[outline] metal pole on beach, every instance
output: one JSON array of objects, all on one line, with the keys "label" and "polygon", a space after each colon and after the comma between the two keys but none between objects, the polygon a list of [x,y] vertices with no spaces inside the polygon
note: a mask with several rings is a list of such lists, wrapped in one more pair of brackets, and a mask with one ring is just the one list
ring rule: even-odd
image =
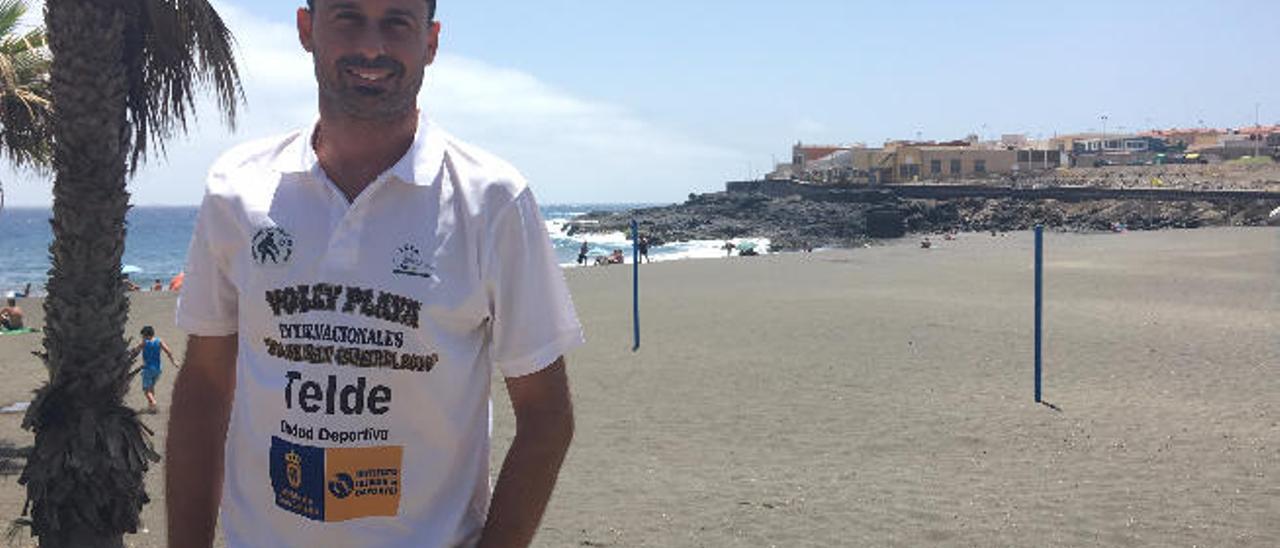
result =
[{"label": "metal pole on beach", "polygon": [[640,346],[640,324],[638,292],[639,290],[639,265],[640,267],[638,224],[634,218],[631,222],[631,227],[633,246],[633,321],[634,339],[633,352],[638,350]]},{"label": "metal pole on beach", "polygon": [[1042,403],[1042,305],[1043,277],[1043,225],[1035,225],[1035,276],[1034,341],[1035,350],[1034,379],[1034,394],[1036,403]]}]

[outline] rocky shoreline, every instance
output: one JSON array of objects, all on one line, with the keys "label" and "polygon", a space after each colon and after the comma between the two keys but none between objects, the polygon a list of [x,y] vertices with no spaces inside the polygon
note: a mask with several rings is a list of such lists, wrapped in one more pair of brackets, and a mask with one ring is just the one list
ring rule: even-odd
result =
[{"label": "rocky shoreline", "polygon": [[1267,224],[1269,213],[1280,206],[1280,200],[1259,199],[1155,200],[1119,199],[1065,200],[1051,199],[1030,200],[1013,197],[969,197],[942,199],[916,199],[899,197],[891,190],[868,191],[863,189],[806,196],[772,196],[756,192],[719,192],[691,196],[682,204],[638,209],[623,213],[591,212],[580,219],[596,222],[575,224],[573,230],[580,232],[628,232],[632,218],[640,224],[641,230],[656,246],[666,242],[762,237],[770,239],[773,251],[797,250],[806,247],[857,247],[873,239],[868,230],[868,217],[872,218],[872,233],[879,233],[874,225],[887,216],[908,233],[923,234],[957,231],[981,232],[1026,230],[1040,223],[1054,230],[1085,231],[1107,231],[1119,225],[1134,230],[1220,226],[1261,226]]}]

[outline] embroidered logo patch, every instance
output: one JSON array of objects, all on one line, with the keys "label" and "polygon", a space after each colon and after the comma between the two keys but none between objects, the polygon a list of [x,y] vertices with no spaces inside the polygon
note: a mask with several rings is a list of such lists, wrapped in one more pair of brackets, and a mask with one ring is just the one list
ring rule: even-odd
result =
[{"label": "embroidered logo patch", "polygon": [[426,264],[419,249],[414,244],[405,244],[396,250],[393,259],[393,268],[392,273],[400,275],[404,275],[428,278],[432,277],[431,270],[431,266]]},{"label": "embroidered logo patch", "polygon": [[270,474],[277,507],[314,521],[338,522],[368,517],[393,517],[398,515],[401,488],[400,477],[403,448],[399,446],[340,448],[317,448],[292,443],[273,436],[270,457]]},{"label": "embroidered logo patch", "polygon": [[279,227],[266,227],[257,231],[252,240],[251,251],[254,262],[260,265],[278,265],[287,263],[292,255],[294,242],[292,236]]}]

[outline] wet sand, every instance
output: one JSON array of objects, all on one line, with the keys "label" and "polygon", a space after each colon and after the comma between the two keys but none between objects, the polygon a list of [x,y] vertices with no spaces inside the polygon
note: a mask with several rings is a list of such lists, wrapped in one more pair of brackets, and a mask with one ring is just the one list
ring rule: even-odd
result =
[{"label": "wet sand", "polygon": [[[997,237],[970,233],[922,251],[913,240],[867,249],[646,265],[642,274],[643,346],[631,353],[630,267],[592,267],[567,273],[590,342],[569,357],[578,421],[576,438],[536,546],[1278,546],[1280,541],[1280,299],[1280,229],[1224,229],[1116,234],[1046,234],[1045,398],[1054,408],[1032,402],[1032,239],[1029,232]],[[39,335],[0,336],[0,405],[27,398],[44,373],[28,352],[39,348]],[[172,325],[173,295],[138,294],[128,334],[149,322],[179,352],[183,337]],[[11,519],[20,513],[23,494],[12,471],[23,459],[0,446],[0,517]],[[133,546],[163,546],[162,495],[158,469],[148,479],[154,501],[143,513],[150,532],[128,538]],[[495,473],[511,433],[512,419],[500,381],[495,381]],[[21,415],[0,415],[0,440],[14,448],[30,445],[30,435],[18,429]],[[165,413],[146,419],[162,444]],[[172,391],[172,370],[159,384],[163,403]],[[38,302],[22,303],[38,323]],[[129,404],[143,406],[139,388]]]}]

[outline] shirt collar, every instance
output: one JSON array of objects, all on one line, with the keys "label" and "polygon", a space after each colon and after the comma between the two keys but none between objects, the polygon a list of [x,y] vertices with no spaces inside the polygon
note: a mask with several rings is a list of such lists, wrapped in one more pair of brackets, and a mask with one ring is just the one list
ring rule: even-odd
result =
[{"label": "shirt collar", "polygon": [[[403,156],[384,173],[405,183],[420,186],[429,186],[434,182],[443,162],[445,138],[442,130],[422,114],[419,119],[413,143]],[[278,155],[274,166],[281,174],[298,174],[315,172],[321,169],[312,144],[319,119],[294,133],[294,137]]]}]

